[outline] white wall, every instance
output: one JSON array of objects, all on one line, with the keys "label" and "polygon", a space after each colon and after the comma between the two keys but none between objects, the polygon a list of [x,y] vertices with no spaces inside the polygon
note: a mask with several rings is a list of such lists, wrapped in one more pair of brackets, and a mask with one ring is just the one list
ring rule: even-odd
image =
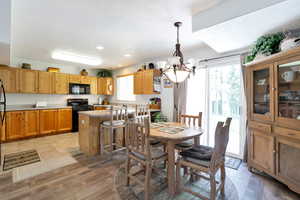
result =
[{"label": "white wall", "polygon": [[10,60],[10,44],[11,36],[10,38],[11,28],[11,0],[1,0],[0,3],[0,64],[4,64],[8,65]]},{"label": "white wall", "polygon": [[[47,104],[56,105],[66,105],[67,99],[70,98],[88,98],[90,104],[98,103],[98,97],[101,95],[59,95],[37,94],[7,94],[7,104],[10,105],[17,105],[34,104],[38,101],[46,101],[49,103]],[[14,67],[20,67],[22,63],[28,63],[32,65],[31,69],[46,71],[48,67],[56,67],[60,68],[60,71],[64,73],[75,74],[79,74],[82,68],[76,66],[68,65],[61,65],[53,63],[47,63],[30,59],[20,58],[16,57],[12,57],[12,61],[11,66]],[[94,76],[97,74],[97,70],[93,70],[88,69],[86,70],[90,73],[88,74]]]}]

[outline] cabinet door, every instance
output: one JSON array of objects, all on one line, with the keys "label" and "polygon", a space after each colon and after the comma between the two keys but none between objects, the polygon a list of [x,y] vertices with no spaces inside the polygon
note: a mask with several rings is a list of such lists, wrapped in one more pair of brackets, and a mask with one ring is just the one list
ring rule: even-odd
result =
[{"label": "cabinet door", "polygon": [[277,140],[276,144],[277,148],[277,174],[283,182],[285,182],[290,188],[296,192],[300,193],[300,175],[299,170],[300,162],[299,158],[300,152],[300,144],[299,142],[295,142],[295,140],[284,139],[280,137]]},{"label": "cabinet door", "polygon": [[300,56],[296,56],[291,58],[283,60],[275,64],[275,83],[276,87],[275,94],[275,120],[278,125],[284,126],[290,128],[294,128],[300,130],[300,75],[299,71],[300,67]]},{"label": "cabinet door", "polygon": [[97,92],[97,77],[90,77],[90,82],[91,94],[95,94],[96,96]]},{"label": "cabinet door", "polygon": [[274,137],[266,133],[254,130],[250,130],[250,137],[251,135],[250,142],[250,160],[256,165],[260,167],[260,169],[272,174],[274,174],[275,165],[274,158],[275,150]]},{"label": "cabinet door", "polygon": [[136,72],[134,75],[134,94],[139,95],[139,94],[143,94],[143,72]]},{"label": "cabinet door", "polygon": [[39,71],[38,74],[38,93],[47,94],[52,94],[53,92],[53,79],[54,73],[50,72],[45,72]]},{"label": "cabinet door", "polygon": [[19,92],[19,87],[18,83],[19,75],[19,70],[16,68],[4,67],[0,67],[0,79],[3,81],[5,90],[8,93],[15,93]]},{"label": "cabinet door", "polygon": [[25,137],[30,136],[34,136],[39,134],[39,111],[37,110],[33,111],[24,111],[25,115],[25,128],[24,135]]},{"label": "cabinet door", "polygon": [[250,71],[251,74],[250,79],[251,84],[250,99],[250,110],[251,120],[255,120],[272,121],[274,120],[274,101],[273,103],[274,98],[273,73],[273,65],[259,65],[261,66],[252,67]]},{"label": "cabinet door", "polygon": [[154,77],[153,74],[154,76],[153,70],[147,70],[143,72],[143,94],[154,94],[153,85],[153,81]]},{"label": "cabinet door", "polygon": [[6,119],[6,134],[7,140],[12,140],[19,139],[23,137],[24,137],[25,123],[25,112],[23,111],[15,111],[11,112],[7,112]]},{"label": "cabinet door", "polygon": [[81,75],[75,75],[71,74],[70,73],[69,78],[70,83],[81,83]]},{"label": "cabinet door", "polygon": [[38,91],[38,71],[30,70],[28,70],[20,69],[20,92],[23,93],[37,93]]},{"label": "cabinet door", "polygon": [[91,84],[91,77],[87,76],[81,76],[81,83],[84,84]]},{"label": "cabinet door", "polygon": [[6,121],[5,119],[3,125],[1,122],[0,125],[0,141],[3,141],[1,142],[6,141]]},{"label": "cabinet door", "polygon": [[114,82],[113,78],[109,77],[104,77],[106,78],[99,78],[98,81],[98,94],[105,95],[113,95],[114,91]]},{"label": "cabinet door", "polygon": [[67,131],[71,131],[72,129],[72,109],[58,109],[58,131],[62,132]]},{"label": "cabinet door", "polygon": [[40,114],[39,112],[40,118],[40,133],[43,134],[47,134],[55,132],[57,132],[57,110],[53,109],[54,110],[40,110]]},{"label": "cabinet door", "polygon": [[54,82],[55,94],[68,94],[69,92],[69,76],[68,74],[60,73],[55,73],[54,77]]}]

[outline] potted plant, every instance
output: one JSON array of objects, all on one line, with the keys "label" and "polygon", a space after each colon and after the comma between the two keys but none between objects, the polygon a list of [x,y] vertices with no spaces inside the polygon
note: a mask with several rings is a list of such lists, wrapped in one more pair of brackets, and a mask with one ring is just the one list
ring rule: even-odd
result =
[{"label": "potted plant", "polygon": [[252,48],[250,55],[249,54],[246,58],[246,63],[249,62],[253,61],[256,58],[263,57],[271,55],[280,51],[280,44],[283,39],[284,39],[284,34],[281,32],[277,32],[279,33],[270,34],[259,37]]},{"label": "potted plant", "polygon": [[110,70],[104,69],[103,69],[99,70],[99,72],[97,74],[98,77],[112,77],[112,71]]}]

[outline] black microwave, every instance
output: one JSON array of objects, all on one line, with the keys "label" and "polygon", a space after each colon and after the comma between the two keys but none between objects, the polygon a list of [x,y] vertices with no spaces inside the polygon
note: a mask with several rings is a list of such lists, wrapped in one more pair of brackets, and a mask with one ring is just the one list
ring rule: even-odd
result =
[{"label": "black microwave", "polygon": [[70,83],[69,88],[69,94],[81,95],[82,94],[90,94],[90,85],[88,84],[80,84]]}]

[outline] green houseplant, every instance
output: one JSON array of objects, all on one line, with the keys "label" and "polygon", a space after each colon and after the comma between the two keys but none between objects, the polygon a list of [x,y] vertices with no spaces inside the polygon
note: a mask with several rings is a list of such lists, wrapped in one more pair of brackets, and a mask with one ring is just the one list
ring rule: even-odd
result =
[{"label": "green houseplant", "polygon": [[281,32],[277,32],[279,33],[270,34],[259,37],[252,48],[250,55],[247,56],[245,61],[246,63],[249,62],[253,61],[258,55],[268,56],[275,53],[279,52],[280,50],[279,45],[280,47],[280,43],[284,38],[284,34]]},{"label": "green houseplant", "polygon": [[98,71],[97,76],[100,77],[112,77],[112,71],[110,70],[104,69],[102,69]]}]

